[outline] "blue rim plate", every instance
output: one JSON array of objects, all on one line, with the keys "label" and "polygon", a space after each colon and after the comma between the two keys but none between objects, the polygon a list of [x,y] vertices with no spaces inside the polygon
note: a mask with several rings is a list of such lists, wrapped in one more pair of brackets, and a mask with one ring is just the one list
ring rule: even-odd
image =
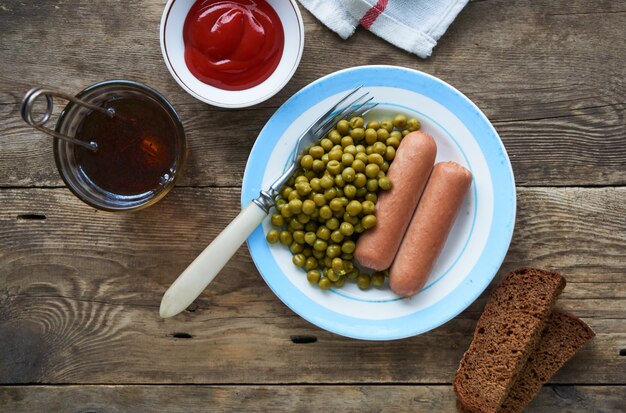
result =
[{"label": "blue rim plate", "polygon": [[248,237],[248,246],[255,265],[273,292],[296,313],[317,326],[340,335],[364,340],[392,340],[418,335],[444,324],[468,307],[485,289],[498,271],[510,244],[515,223],[516,203],[515,183],[509,159],[498,134],[483,113],[464,95],[443,81],[419,71],[393,66],[362,66],[335,72],[307,85],[281,106],[263,128],[249,156],[242,184],[242,204],[246,205],[280,175],[300,133],[341,96],[360,84],[373,94],[379,107],[367,115],[366,120],[388,118],[399,112],[421,120],[423,130],[435,138],[438,148],[437,161],[453,160],[472,170],[474,181],[441,255],[427,283],[420,293],[409,299],[394,295],[386,285],[379,289],[360,290],[352,283],[325,292],[309,285],[304,272],[292,265],[289,250],[281,245],[269,245],[264,238],[270,227],[269,218]]}]

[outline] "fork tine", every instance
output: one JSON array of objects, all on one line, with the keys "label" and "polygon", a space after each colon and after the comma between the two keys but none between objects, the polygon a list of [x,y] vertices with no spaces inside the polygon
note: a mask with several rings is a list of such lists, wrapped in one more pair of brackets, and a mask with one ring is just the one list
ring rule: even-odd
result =
[{"label": "fork tine", "polygon": [[353,106],[351,112],[350,112],[346,115],[346,119],[350,119],[353,117],[358,116],[363,114],[359,111],[371,102],[374,98],[373,96],[370,96],[365,102],[358,104],[355,108],[353,104]]},{"label": "fork tine", "polygon": [[325,123],[326,119],[334,112],[336,111],[338,107],[350,97],[360,90],[363,86],[361,85],[352,90],[341,99],[326,112],[319,117],[313,124],[309,129],[318,129],[321,124]]},{"label": "fork tine", "polygon": [[340,119],[344,118],[347,113],[351,110],[354,105],[360,103],[360,101],[368,96],[370,92],[367,92],[362,95],[348,104],[345,105],[340,111],[335,114],[331,116],[317,128],[314,132],[316,135],[319,134],[329,126],[334,123]]}]

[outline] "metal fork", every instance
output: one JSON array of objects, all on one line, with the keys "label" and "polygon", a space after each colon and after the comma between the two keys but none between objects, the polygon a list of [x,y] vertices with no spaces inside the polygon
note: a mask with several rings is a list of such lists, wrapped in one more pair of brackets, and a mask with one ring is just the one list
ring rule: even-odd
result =
[{"label": "metal fork", "polygon": [[[164,294],[160,307],[160,316],[164,318],[171,317],[181,312],[189,306],[202,292],[231,258],[241,245],[269,213],[281,188],[297,168],[301,157],[306,150],[332,129],[333,125],[341,119],[364,115],[376,106],[368,92],[358,94],[361,86],[348,93],[315,121],[299,138],[295,149],[290,156],[289,165],[278,179],[272,184],[268,190],[261,190],[259,197],[251,201],[239,214],[186,269],[175,281]],[[357,94],[358,97],[350,99]]]}]

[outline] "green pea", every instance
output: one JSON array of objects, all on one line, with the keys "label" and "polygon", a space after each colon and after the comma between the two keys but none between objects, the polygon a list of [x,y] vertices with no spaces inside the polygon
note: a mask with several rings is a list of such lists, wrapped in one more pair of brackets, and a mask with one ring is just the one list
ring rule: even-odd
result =
[{"label": "green pea", "polygon": [[390,136],[389,132],[385,129],[382,128],[377,130],[377,140],[382,143],[386,141],[389,137]]},{"label": "green pea", "polygon": [[330,151],[333,146],[333,142],[329,139],[325,138],[321,140],[320,145],[326,152]]},{"label": "green pea", "polygon": [[374,272],[371,277],[371,285],[375,286],[376,287],[380,287],[383,285],[384,281],[384,276],[382,272]]},{"label": "green pea", "polygon": [[322,290],[329,290],[332,284],[328,277],[322,277],[318,282],[318,287]]},{"label": "green pea", "polygon": [[372,152],[373,154],[372,145],[368,145],[366,148],[365,154],[368,155],[370,155]]},{"label": "green pea", "polygon": [[337,281],[340,277],[331,267],[327,272],[327,278],[331,281]]},{"label": "green pea", "polygon": [[365,132],[363,128],[359,127],[360,128],[353,128],[350,132],[350,137],[355,141],[359,141],[363,139],[365,135]]},{"label": "green pea", "polygon": [[380,188],[381,189],[385,191],[390,190],[392,186],[391,180],[388,177],[378,178],[378,185]]},{"label": "green pea", "polygon": [[401,133],[403,138],[411,132],[410,130],[406,129],[402,130]]},{"label": "green pea", "polygon": [[313,201],[316,206],[319,207],[324,206],[326,203],[326,199],[323,194],[319,193],[316,193],[313,197]]},{"label": "green pea", "polygon": [[354,241],[350,240],[345,240],[347,241],[344,241],[341,247],[342,252],[347,254],[351,254],[355,251],[356,245]]},{"label": "green pea", "polygon": [[371,201],[367,200],[366,200],[361,203],[362,207],[362,213],[366,215],[369,215],[374,213],[375,209],[375,203]]},{"label": "green pea", "polygon": [[312,168],[314,158],[310,155],[304,155],[301,160],[300,163],[300,164],[304,169],[308,169]]},{"label": "green pea", "polygon": [[267,232],[266,239],[270,244],[274,244],[279,241],[279,235],[280,237],[279,231],[275,229],[271,229],[268,233]]},{"label": "green pea", "polygon": [[382,142],[377,142],[372,145],[372,149],[373,153],[376,153],[382,156],[385,153],[386,149],[386,145]]},{"label": "green pea", "polygon": [[340,224],[337,218],[330,218],[326,223],[326,227],[332,231],[338,229],[338,228]]},{"label": "green pea", "polygon": [[340,173],[341,171],[341,166],[340,161],[332,159],[334,160],[330,160],[326,166],[326,169],[330,174],[335,175]]},{"label": "green pea", "polygon": [[337,174],[335,177],[335,185],[340,188],[342,188],[344,187],[346,183],[342,175],[341,174]]},{"label": "green pea", "polygon": [[304,236],[304,241],[309,245],[313,246],[317,238],[315,233],[313,232],[306,232]]},{"label": "green pea", "polygon": [[384,160],[383,156],[377,153],[373,153],[369,155],[368,156],[368,163],[373,164],[380,166],[383,164]]},{"label": "green pea", "polygon": [[302,254],[297,254],[293,256],[292,259],[293,264],[299,267],[303,267],[306,262],[306,257]]},{"label": "green pea", "polygon": [[336,230],[331,233],[331,240],[336,243],[340,243],[344,240],[344,236],[341,232],[340,230]]},{"label": "green pea", "polygon": [[293,190],[293,188],[289,186],[285,186],[281,189],[280,194],[283,199],[287,199],[289,195]]},{"label": "green pea", "polygon": [[305,227],[304,226],[301,222],[299,222],[296,215],[296,217],[292,217],[289,222],[288,227],[289,228],[295,231],[297,230],[301,230]]},{"label": "green pea", "polygon": [[399,114],[394,117],[392,122],[394,127],[401,129],[407,126],[407,120],[406,116],[402,114]]},{"label": "green pea", "polygon": [[[346,206],[346,210],[348,214],[352,216],[356,216],[361,213],[362,209],[362,205],[359,201],[353,200]],[[346,235],[350,235],[352,234],[348,234]]]},{"label": "green pea", "polygon": [[373,128],[369,128],[365,130],[365,142],[369,145],[370,145],[377,141],[378,139],[377,131]]},{"label": "green pea", "polygon": [[365,186],[367,182],[367,178],[365,174],[358,172],[355,176],[355,180],[354,178],[353,184],[355,187],[360,188]]},{"label": "green pea", "polygon": [[354,155],[349,153],[344,153],[342,156],[341,163],[346,166],[351,166],[354,161]]},{"label": "green pea", "polygon": [[341,138],[341,134],[335,129],[334,129],[330,131],[327,136],[330,141],[335,145],[339,143],[340,143]]},{"label": "green pea", "polygon": [[[311,221],[306,224],[305,223],[304,231],[307,232],[315,232],[317,229],[318,225],[319,224],[313,221]],[[313,215],[311,215],[311,218],[313,218]]]},{"label": "green pea", "polygon": [[394,160],[396,154],[396,150],[391,146],[387,146],[385,151],[384,158],[385,160],[389,161],[393,161],[393,158]]},{"label": "green pea", "polygon": [[344,181],[349,183],[353,181],[354,181],[356,172],[355,171],[352,167],[348,166],[342,172],[342,176]]},{"label": "green pea", "polygon": [[318,260],[312,257],[308,257],[305,262],[304,267],[304,269],[308,271],[311,270],[316,269],[318,266]]},{"label": "green pea", "polygon": [[302,197],[303,197],[309,194],[312,190],[312,189],[309,183],[301,182],[300,183],[296,183],[295,187],[298,194]]},{"label": "green pea", "polygon": [[356,280],[357,284],[360,289],[368,289],[370,286],[371,280],[369,275],[365,274],[359,274]]},{"label": "green pea", "polygon": [[296,242],[293,242],[290,246],[290,250],[293,254],[297,254],[301,253],[304,249],[304,245]]},{"label": "green pea", "polygon": [[320,251],[313,249],[312,254],[316,259],[320,260],[324,258],[325,256],[325,250],[320,250]]},{"label": "green pea", "polygon": [[325,277],[327,274],[328,268],[329,270],[332,264],[332,258],[325,255],[324,260],[323,258],[324,272]]},{"label": "green pea", "polygon": [[359,276],[359,272],[358,269],[353,269],[353,270],[347,273],[346,276],[349,279],[355,279]]},{"label": "green pea", "polygon": [[[321,161],[322,161],[325,166],[329,160],[329,156],[328,153],[326,153],[322,156]],[[314,162],[314,169],[315,167],[315,160]]]},{"label": "green pea", "polygon": [[349,253],[343,253],[342,252],[341,257],[344,261],[351,261],[352,263],[354,256],[353,258],[353,254]]},{"label": "green pea", "polygon": [[284,225],[284,217],[280,214],[276,214],[278,213],[271,215],[271,223],[272,225],[280,227]]},{"label": "green pea", "polygon": [[370,178],[376,178],[380,169],[379,165],[375,164],[367,164],[365,171],[365,175]]},{"label": "green pea", "polygon": [[385,161],[381,166],[381,171],[382,171],[386,173],[389,169],[390,165],[389,166],[389,162]]},{"label": "green pea", "polygon": [[362,160],[356,159],[352,162],[351,167],[357,172],[363,172],[365,169],[366,164]]},{"label": "green pea", "polygon": [[353,225],[348,222],[343,222],[340,226],[339,230],[341,234],[345,236],[349,236],[353,234],[354,233],[354,229]]},{"label": "green pea", "polygon": [[291,232],[285,230],[280,232],[279,239],[280,237],[280,243],[287,246],[292,244],[293,242],[293,237]]},{"label": "green pea", "polygon": [[[329,201],[333,199],[337,196],[337,191],[334,187],[330,187],[324,191],[324,197],[325,197],[327,201]],[[334,178],[333,180],[333,185],[334,183]]]},{"label": "green pea", "polygon": [[327,189],[332,187],[334,184],[334,179],[329,175],[325,175],[320,178],[320,185],[323,189]]},{"label": "green pea", "polygon": [[343,205],[340,199],[339,198],[335,198],[331,200],[329,204],[331,210],[336,211],[338,211],[343,208]]},{"label": "green pea", "polygon": [[333,258],[332,261],[331,266],[334,271],[337,272],[341,270],[343,270],[343,261],[341,258],[337,257],[335,258]]},{"label": "green pea", "polygon": [[364,124],[364,119],[361,117],[352,117],[349,122],[349,125],[353,128],[362,128]]},{"label": "green pea", "polygon": [[327,168],[331,161],[340,161],[343,154],[344,153],[340,150],[334,149],[329,152],[329,161],[327,164]]},{"label": "green pea", "polygon": [[307,280],[311,283],[317,283],[320,279],[321,275],[318,269],[312,269],[307,272]]},{"label": "green pea", "polygon": [[367,154],[364,152],[360,152],[355,156],[355,160],[359,160],[365,164],[367,164]]},{"label": "green pea", "polygon": [[[360,144],[355,146],[357,154],[366,152],[365,151],[365,146]],[[355,156],[355,160],[357,158],[356,154]]]},{"label": "green pea", "polygon": [[308,258],[312,256],[312,249],[310,247],[306,246],[305,246],[302,253],[306,258]]},{"label": "green pea", "polygon": [[322,206],[319,211],[320,218],[327,220],[331,218],[333,214],[331,208],[330,210],[329,206],[325,205],[326,206]]},{"label": "green pea", "polygon": [[357,190],[357,189],[354,185],[348,184],[343,189],[344,194],[346,198],[352,199],[356,196]]},{"label": "green pea", "polygon": [[360,199],[361,199],[366,195],[367,191],[367,189],[363,186],[364,187],[357,188],[357,192],[356,197]]},{"label": "green pea", "polygon": [[316,205],[314,201],[309,199],[306,200],[302,202],[302,213],[306,214],[308,216],[313,214],[313,213],[316,209]]},{"label": "green pea", "polygon": [[377,194],[372,192],[368,192],[365,196],[365,200],[370,201],[374,203],[378,202],[377,201]]},{"label": "green pea", "polygon": [[368,122],[366,127],[369,128],[376,130],[380,128],[380,126],[379,122],[374,120],[375,121],[372,121]]},{"label": "green pea", "polygon": [[[348,223],[354,225],[356,225],[361,220],[357,217],[359,216],[353,216],[346,212],[343,217],[343,220]],[[341,230],[341,226],[340,224],[340,228]]]},{"label": "green pea", "polygon": [[316,237],[323,240],[328,240],[330,237],[331,231],[325,226],[323,225],[319,227],[316,232]]},{"label": "green pea", "polygon": [[281,209],[280,213],[284,218],[288,218],[292,216],[293,214],[289,208],[288,204]]},{"label": "green pea", "polygon": [[409,131],[415,131],[419,130],[421,126],[420,121],[415,118],[412,118],[407,121],[407,126]]},{"label": "green pea", "polygon": [[354,157],[357,153],[356,146],[354,145],[349,145],[345,147],[344,148],[343,150],[344,154],[349,154],[353,156]]},{"label": "green pea", "polygon": [[317,159],[313,161],[312,165],[312,169],[313,171],[318,173],[323,171],[325,169],[326,163],[322,160]]},{"label": "green pea", "polygon": [[304,236],[305,232],[302,230],[294,230],[292,233],[294,241],[301,244],[304,244]]},{"label": "green pea", "polygon": [[331,259],[339,256],[340,254],[341,256],[341,248],[337,245],[331,245],[327,247],[326,252],[327,257],[331,258]]},{"label": "green pea", "polygon": [[354,141],[352,137],[350,136],[344,136],[341,140],[341,144],[343,148],[354,145]]},{"label": "green pea", "polygon": [[367,215],[362,218],[361,223],[363,227],[363,228],[368,229],[374,227],[376,224],[376,219],[375,215]]},{"label": "green pea", "polygon": [[313,249],[318,251],[322,251],[327,250],[328,246],[327,242],[323,240],[318,238],[314,243],[313,245]]},{"label": "green pea", "polygon": [[378,189],[378,180],[376,179],[368,179],[367,182],[366,187],[368,191],[373,192],[377,191]]},{"label": "green pea", "polygon": [[354,269],[354,265],[352,261],[348,261],[344,260],[343,263],[343,272],[346,273],[347,273],[353,270]]},{"label": "green pea", "polygon": [[345,119],[341,119],[337,124],[337,130],[340,134],[345,135],[348,133],[350,126],[349,122]]},{"label": "green pea", "polygon": [[301,212],[302,208],[302,201],[298,199],[292,199],[289,203],[288,205],[289,209],[293,214],[297,214]]},{"label": "green pea", "polygon": [[355,233],[360,234],[365,230],[362,224],[359,222],[358,224],[354,225],[354,229]]},{"label": "green pea", "polygon": [[395,149],[396,149],[399,147],[400,143],[400,139],[396,137],[392,136],[386,140],[386,145]]},{"label": "green pea", "polygon": [[391,120],[384,120],[380,122],[381,129],[382,128],[383,128],[390,132],[393,130],[393,124]]},{"label": "green pea", "polygon": [[[303,212],[302,212],[296,216],[297,221],[304,225],[305,224],[306,224],[310,221],[311,217]],[[304,203],[302,204],[304,205]],[[304,206],[302,207],[304,208]]]},{"label": "green pea", "polygon": [[320,159],[323,155],[325,152],[325,151],[322,146],[317,145],[316,146],[312,146],[309,150],[309,155],[313,157],[315,159]]},{"label": "green pea", "polygon": [[288,197],[287,200],[290,201],[295,199],[299,200],[300,199],[300,195],[298,194],[296,190],[294,190],[290,192]]}]

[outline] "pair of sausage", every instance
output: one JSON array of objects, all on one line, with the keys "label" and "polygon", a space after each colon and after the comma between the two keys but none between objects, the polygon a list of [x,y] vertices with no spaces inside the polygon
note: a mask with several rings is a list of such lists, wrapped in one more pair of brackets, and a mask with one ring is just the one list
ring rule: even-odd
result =
[{"label": "pair of sausage", "polygon": [[422,132],[412,132],[403,139],[388,173],[393,185],[391,190],[381,194],[376,206],[377,226],[364,233],[358,240],[355,257],[361,265],[376,270],[390,269],[390,287],[397,295],[410,296],[419,292],[427,280],[444,246],[449,233],[472,181],[471,171],[453,162],[445,162],[434,165],[437,149],[433,137]]}]

